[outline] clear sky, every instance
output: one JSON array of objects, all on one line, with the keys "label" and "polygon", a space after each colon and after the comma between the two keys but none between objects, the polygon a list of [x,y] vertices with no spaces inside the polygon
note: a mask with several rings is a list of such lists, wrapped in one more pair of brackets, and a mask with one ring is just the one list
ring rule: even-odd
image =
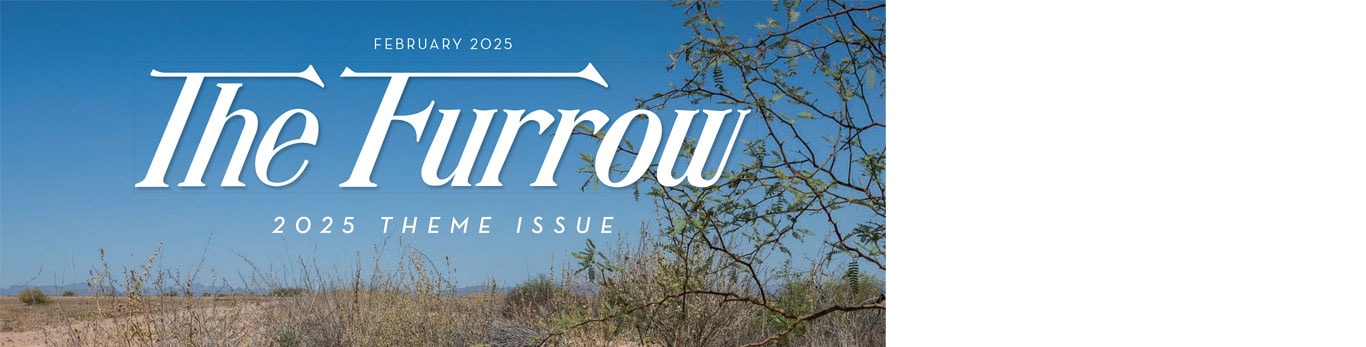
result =
[{"label": "clear sky", "polygon": [[[415,235],[416,246],[430,254],[450,255],[463,286],[490,278],[516,282],[560,263],[590,237],[601,243],[635,235],[654,213],[652,203],[635,200],[629,189],[581,191],[578,153],[594,151],[593,142],[583,138],[573,140],[556,175],[558,188],[529,188],[545,154],[551,131],[538,137],[530,126],[522,130],[502,175],[503,188],[427,187],[418,173],[441,116],[434,111],[419,142],[405,123],[392,125],[373,176],[378,189],[343,189],[336,186],[348,177],[388,80],[339,77],[345,66],[358,71],[577,71],[591,61],[611,88],[576,79],[418,79],[410,82],[397,112],[413,113],[435,100],[435,109],[461,109],[463,117],[475,109],[597,109],[614,118],[634,108],[634,99],[665,89],[681,72],[666,73],[667,53],[689,38],[682,11],[663,2],[359,3],[5,3],[3,9],[0,93],[0,195],[0,286],[82,282],[104,247],[115,267],[141,260],[161,241],[163,267],[192,267],[203,255],[220,276],[234,277],[248,268],[241,258],[284,265],[299,257],[353,265],[357,251],[367,260],[372,246],[389,236],[380,233],[380,216],[492,216],[495,232],[487,235]],[[215,83],[244,83],[232,107],[256,111],[259,136],[285,110],[304,107],[319,117],[318,146],[294,146],[276,157],[269,173],[278,180],[289,177],[303,159],[310,160],[303,177],[285,188],[270,188],[256,180],[253,145],[241,176],[248,188],[218,189],[242,121],[229,121],[204,178],[207,188],[179,188],[218,92]],[[165,180],[172,188],[139,190],[132,186],[144,176],[183,82],[177,78],[152,78],[148,71],[298,71],[312,64],[326,85],[325,89],[300,79],[209,79],[201,90]],[[516,216],[613,216],[616,235],[513,235]],[[386,51],[373,48],[375,37],[428,37],[511,38],[513,49],[497,51]],[[356,234],[273,234],[275,216],[313,218],[355,216]],[[772,15],[768,1],[723,5],[739,29]],[[453,168],[473,122],[461,117],[440,172]],[[501,114],[491,128],[472,178],[479,179],[501,128]],[[291,122],[284,134],[298,135],[301,122]],[[743,129],[741,138],[756,136],[752,127]],[[726,109],[723,105],[702,105],[698,108]],[[661,114],[667,128],[673,115]]]}]

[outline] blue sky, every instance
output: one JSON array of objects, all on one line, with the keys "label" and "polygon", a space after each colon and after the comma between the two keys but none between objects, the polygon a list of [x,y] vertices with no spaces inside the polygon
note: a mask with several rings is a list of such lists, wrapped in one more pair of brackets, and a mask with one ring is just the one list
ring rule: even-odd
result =
[{"label": "blue sky", "polygon": [[[591,61],[611,86],[606,88],[578,79],[415,79],[409,83],[398,112],[413,113],[434,100],[436,109],[461,109],[464,117],[476,109],[597,109],[614,118],[634,108],[634,99],[665,89],[682,72],[666,73],[667,53],[689,37],[682,11],[660,2],[368,3],[86,3],[5,3],[3,9],[0,93],[0,196],[0,285],[82,282],[103,247],[116,267],[144,258],[159,242],[164,242],[163,267],[190,268],[202,255],[221,277],[248,271],[242,256],[263,263],[285,264],[298,257],[348,264],[388,236],[380,233],[378,216],[493,216],[496,232],[488,235],[418,235],[412,240],[427,253],[451,256],[463,286],[491,278],[515,282],[559,264],[589,236],[600,242],[635,236],[654,211],[649,202],[635,200],[629,190],[580,191],[577,153],[596,149],[589,140],[573,139],[557,174],[558,188],[530,188],[551,138],[526,127],[519,135],[497,188],[426,187],[418,172],[441,117],[434,111],[419,143],[405,124],[392,125],[374,172],[377,189],[338,189],[349,174],[388,80],[338,77],[345,66],[358,71],[577,71]],[[285,188],[269,188],[255,179],[253,146],[241,176],[247,189],[218,189],[241,123],[229,121],[204,178],[207,188],[179,188],[218,92],[213,83],[243,83],[233,107],[255,110],[260,134],[285,110],[305,107],[319,117],[318,146],[296,146],[278,154],[270,171],[275,180],[289,177],[303,158],[310,161],[304,176]],[[298,71],[313,64],[327,86],[323,89],[299,79],[209,79],[202,88],[166,179],[171,189],[134,189],[146,170],[184,80],[148,77],[148,71]],[[512,37],[512,51],[374,51],[374,37]],[[516,216],[613,216],[617,235],[512,235]],[[272,234],[275,218],[356,216],[357,233],[349,235]],[[769,2],[747,2],[723,6],[742,29],[770,15]],[[441,172],[454,168],[473,118],[460,118]],[[478,180],[501,127],[501,115],[493,124],[472,178]],[[297,121],[285,129],[286,137],[301,132]],[[755,126],[742,129],[741,138],[754,137]],[[702,105],[698,108],[726,109],[723,105]],[[661,114],[667,128],[673,115]]]}]

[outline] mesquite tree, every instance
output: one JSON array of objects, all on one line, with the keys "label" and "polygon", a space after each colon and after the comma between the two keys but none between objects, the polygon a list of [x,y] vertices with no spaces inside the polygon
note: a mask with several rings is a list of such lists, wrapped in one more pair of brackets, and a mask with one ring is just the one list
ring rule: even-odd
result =
[{"label": "mesquite tree", "polygon": [[[687,71],[687,76],[666,90],[637,100],[641,108],[664,111],[670,103],[723,104],[752,111],[744,126],[747,134],[754,134],[738,149],[717,184],[701,188],[685,184],[668,187],[657,184],[657,167],[652,168],[635,187],[647,191],[643,199],[653,200],[660,215],[658,232],[652,234],[673,261],[682,262],[682,280],[657,295],[658,299],[624,303],[602,317],[654,309],[670,303],[689,310],[688,300],[715,299],[726,305],[748,305],[777,319],[779,327],[755,343],[777,342],[806,323],[836,312],[886,309],[881,296],[847,302],[827,302],[800,313],[783,307],[776,298],[782,285],[778,281],[808,262],[813,273],[836,269],[851,286],[859,286],[859,275],[871,266],[885,272],[886,201],[885,196],[885,31],[883,3],[773,1],[773,16],[734,30],[721,21],[718,2],[685,0],[674,3],[689,16],[683,25],[695,34],[669,55],[669,69]],[[591,245],[575,255],[588,275],[611,288],[611,273],[623,269],[619,259],[612,259]],[[734,277],[737,284],[719,288],[699,279],[711,276]],[[812,249],[815,242],[820,244],[817,257],[791,248]],[[620,153],[635,154],[635,147],[623,143]],[[692,153],[694,142],[686,142],[682,154]]]}]

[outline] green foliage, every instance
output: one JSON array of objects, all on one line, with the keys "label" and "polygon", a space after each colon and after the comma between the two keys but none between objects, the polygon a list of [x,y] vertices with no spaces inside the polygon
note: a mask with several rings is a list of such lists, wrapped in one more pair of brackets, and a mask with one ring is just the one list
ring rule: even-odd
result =
[{"label": "green foliage", "polygon": [[563,289],[559,288],[555,282],[546,275],[541,274],[513,288],[506,296],[506,310],[520,310],[524,309],[535,310],[542,310],[558,295],[562,294]]},{"label": "green foliage", "polygon": [[44,305],[49,304],[51,300],[40,288],[28,288],[20,292],[18,296],[19,296],[20,301],[26,305],[35,305],[33,304]]},{"label": "green foliage", "polygon": [[[873,322],[881,319],[870,311],[883,311],[880,291],[880,285],[869,284],[869,272],[885,272],[886,198],[885,29],[883,3],[774,0],[772,13],[739,30],[730,30],[722,19],[719,0],[683,0],[673,3],[688,16],[682,25],[694,34],[669,55],[669,70],[682,69],[684,78],[663,91],[637,100],[640,108],[666,111],[672,103],[721,105],[752,111],[742,126],[754,135],[740,139],[743,156],[733,156],[726,167],[708,168],[709,174],[721,171],[719,183],[706,187],[657,185],[658,166],[633,186],[654,202],[659,213],[657,232],[644,242],[655,246],[628,259],[609,257],[590,241],[584,250],[574,254],[580,269],[607,294],[609,307],[622,314],[616,322],[623,329],[661,331],[652,335],[674,344],[744,343],[753,341],[691,340],[654,324],[690,325],[697,332],[720,318],[705,315],[701,302],[736,310],[735,305],[751,305],[768,328],[762,341],[786,343],[808,331],[802,326],[817,318],[852,324],[855,317]],[[815,259],[792,253],[796,246],[810,247],[809,240],[823,245]],[[689,141],[679,156],[691,160],[694,151],[716,151]],[[772,286],[773,272],[783,272],[781,285]],[[651,280],[641,283],[629,274],[648,274]],[[813,269],[804,275],[787,272],[794,267]],[[583,153],[584,168],[591,171],[592,157]],[[827,318],[801,316],[836,311]],[[809,258],[811,264],[793,265],[792,261]],[[657,256],[644,265],[639,255]],[[619,153],[636,153],[628,143]],[[736,122],[728,117],[721,133]],[[583,186],[598,185],[594,175]]]},{"label": "green foliage", "polygon": [[284,287],[280,288],[274,288],[269,291],[268,295],[276,297],[292,297],[307,293],[309,291],[305,288],[297,287]]},{"label": "green foliage", "polygon": [[[749,138],[738,170],[723,171],[723,184],[700,188],[683,185],[666,188],[649,181],[653,174],[640,181],[665,215],[660,228],[674,233],[676,240],[700,245],[729,255],[731,261],[753,273],[772,251],[791,256],[789,246],[821,234],[829,248],[821,262],[837,261],[865,262],[885,271],[885,114],[875,105],[883,103],[885,84],[885,24],[877,16],[886,4],[774,0],[772,16],[756,19],[757,34],[742,34],[728,29],[716,11],[721,5],[716,1],[681,0],[674,3],[689,15],[684,24],[695,36],[670,54],[671,68],[682,67],[694,73],[670,90],[637,100],[642,108],[663,109],[672,101],[727,104],[752,111],[762,118],[744,124],[761,129],[759,138]],[[739,243],[721,244],[726,235],[742,234]],[[861,220],[850,220],[851,216],[871,216]],[[691,157],[691,147],[680,155]]]},{"label": "green foliage", "polygon": [[857,261],[850,261],[845,273],[844,276],[846,283],[853,292],[859,292],[859,281],[861,274],[859,270],[859,266]]},{"label": "green foliage", "polygon": [[586,239],[586,246],[584,250],[572,253],[571,256],[578,260],[579,267],[575,274],[585,274],[589,281],[596,281],[601,274],[619,271],[620,268],[608,261],[605,254],[598,250],[592,239]]},{"label": "green foliage", "polygon": [[71,290],[65,290],[61,295],[61,296],[66,297],[71,297],[75,296],[75,292]]}]

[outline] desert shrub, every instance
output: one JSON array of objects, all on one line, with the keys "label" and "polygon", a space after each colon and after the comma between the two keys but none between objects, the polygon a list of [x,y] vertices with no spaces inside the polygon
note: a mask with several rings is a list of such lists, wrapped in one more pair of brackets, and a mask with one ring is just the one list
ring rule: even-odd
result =
[{"label": "desert shrub", "polygon": [[[794,276],[785,279],[780,288],[775,294],[773,305],[785,312],[800,315],[810,314],[816,310],[817,302],[817,288],[811,282],[799,277]],[[780,331],[793,323],[791,319],[772,312],[766,312],[760,315],[762,321],[761,324],[771,331]],[[797,326],[789,336],[782,337],[777,341],[777,345],[791,345],[793,339],[804,334],[806,329],[802,326]]]},{"label": "desert shrub", "polygon": [[[858,265],[839,265],[824,261],[809,269],[798,271],[785,263],[763,277],[774,282],[772,287],[759,287],[746,277],[747,271],[732,264],[728,255],[703,247],[680,245],[664,237],[653,237],[643,230],[640,242],[618,242],[615,247],[599,248],[589,241],[587,250],[574,254],[581,266],[574,278],[560,284],[560,288],[578,288],[585,284],[592,298],[580,319],[570,319],[550,329],[546,343],[553,345],[591,345],[613,341],[644,345],[688,346],[741,345],[757,342],[779,346],[822,346],[826,345],[869,346],[885,345],[885,316],[882,310],[864,310],[820,312],[830,307],[856,307],[880,305],[884,286],[881,279],[858,270]],[[574,285],[575,279],[586,279],[590,283]]]},{"label": "desert shrub", "polygon": [[[809,315],[822,308],[834,305],[850,306],[878,302],[883,298],[883,285],[881,281],[866,274],[852,274],[847,271],[837,279],[830,275],[822,280],[808,276],[788,276],[775,294],[773,305],[787,313],[798,315]],[[768,312],[759,316],[764,326],[771,331],[779,331],[791,325],[791,331],[775,340],[776,345],[783,346],[817,345],[830,341],[840,341],[845,344],[859,346],[885,345],[885,317],[881,311],[854,311],[829,314],[813,324],[794,324],[792,319]]]},{"label": "desert shrub", "polygon": [[[584,319],[556,330],[551,336],[573,346],[574,328],[649,345],[689,346],[790,344],[795,345],[878,345],[885,326],[885,303],[860,276],[885,272],[886,200],[886,113],[873,105],[885,103],[885,35],[882,31],[885,4],[825,2],[802,5],[800,1],[774,0],[774,17],[754,16],[757,32],[726,25],[746,15],[724,15],[719,1],[675,0],[687,18],[682,25],[697,34],[669,54],[669,69],[684,77],[662,91],[636,100],[638,109],[664,110],[680,103],[691,105],[718,103],[752,112],[744,127],[758,131],[744,140],[731,164],[719,164],[711,185],[678,184],[672,164],[650,167],[632,187],[638,200],[653,202],[658,214],[651,232],[643,234],[641,250],[615,255],[600,253],[592,243],[572,256],[580,261],[580,269],[604,296],[605,317]],[[707,141],[684,144],[695,155],[722,148]],[[584,173],[593,170],[596,157],[583,153]],[[647,153],[630,144],[619,144],[620,153]],[[689,156],[690,165],[705,166],[707,159]],[[575,134],[606,139],[588,128]],[[584,186],[602,184],[597,176],[588,176]],[[817,244],[817,252],[793,252]],[[742,120],[736,120],[734,131],[738,135]]]},{"label": "desert shrub", "polygon": [[553,299],[567,294],[566,290],[559,288],[555,282],[546,275],[541,274],[513,288],[506,296],[503,311],[504,316],[513,317],[513,316],[529,314],[541,316],[551,313]]},{"label": "desert shrub", "polygon": [[290,309],[304,311],[287,319],[298,319],[299,321],[289,321],[285,319],[272,325],[277,325],[272,341],[274,345],[282,347],[305,346],[341,346],[346,345],[344,329],[341,325],[339,318],[335,315],[322,314],[317,306],[312,303],[289,303]]},{"label": "desert shrub", "polygon": [[66,297],[70,297],[75,296],[75,295],[74,291],[70,290],[65,290],[61,295],[61,296]]},{"label": "desert shrub", "polygon": [[308,292],[308,290],[304,288],[296,287],[286,287],[284,288],[275,288],[270,290],[269,295],[277,297],[292,297],[300,295]]},{"label": "desert shrub", "polygon": [[582,345],[618,341],[642,345],[695,346],[739,345],[760,338],[763,331],[750,323],[756,312],[749,304],[735,301],[728,293],[748,293],[756,290],[717,254],[697,248],[672,247],[658,238],[648,237],[644,233],[638,244],[617,243],[614,250],[599,250],[590,240],[587,250],[574,255],[579,261],[578,278],[587,279],[592,288],[593,300],[578,319],[570,319],[555,327],[546,339],[548,343],[558,345]]},{"label": "desert shrub", "polygon": [[39,304],[41,305],[50,303],[50,299],[41,289],[35,288],[29,288],[19,292],[19,298],[22,303],[29,305]]}]

